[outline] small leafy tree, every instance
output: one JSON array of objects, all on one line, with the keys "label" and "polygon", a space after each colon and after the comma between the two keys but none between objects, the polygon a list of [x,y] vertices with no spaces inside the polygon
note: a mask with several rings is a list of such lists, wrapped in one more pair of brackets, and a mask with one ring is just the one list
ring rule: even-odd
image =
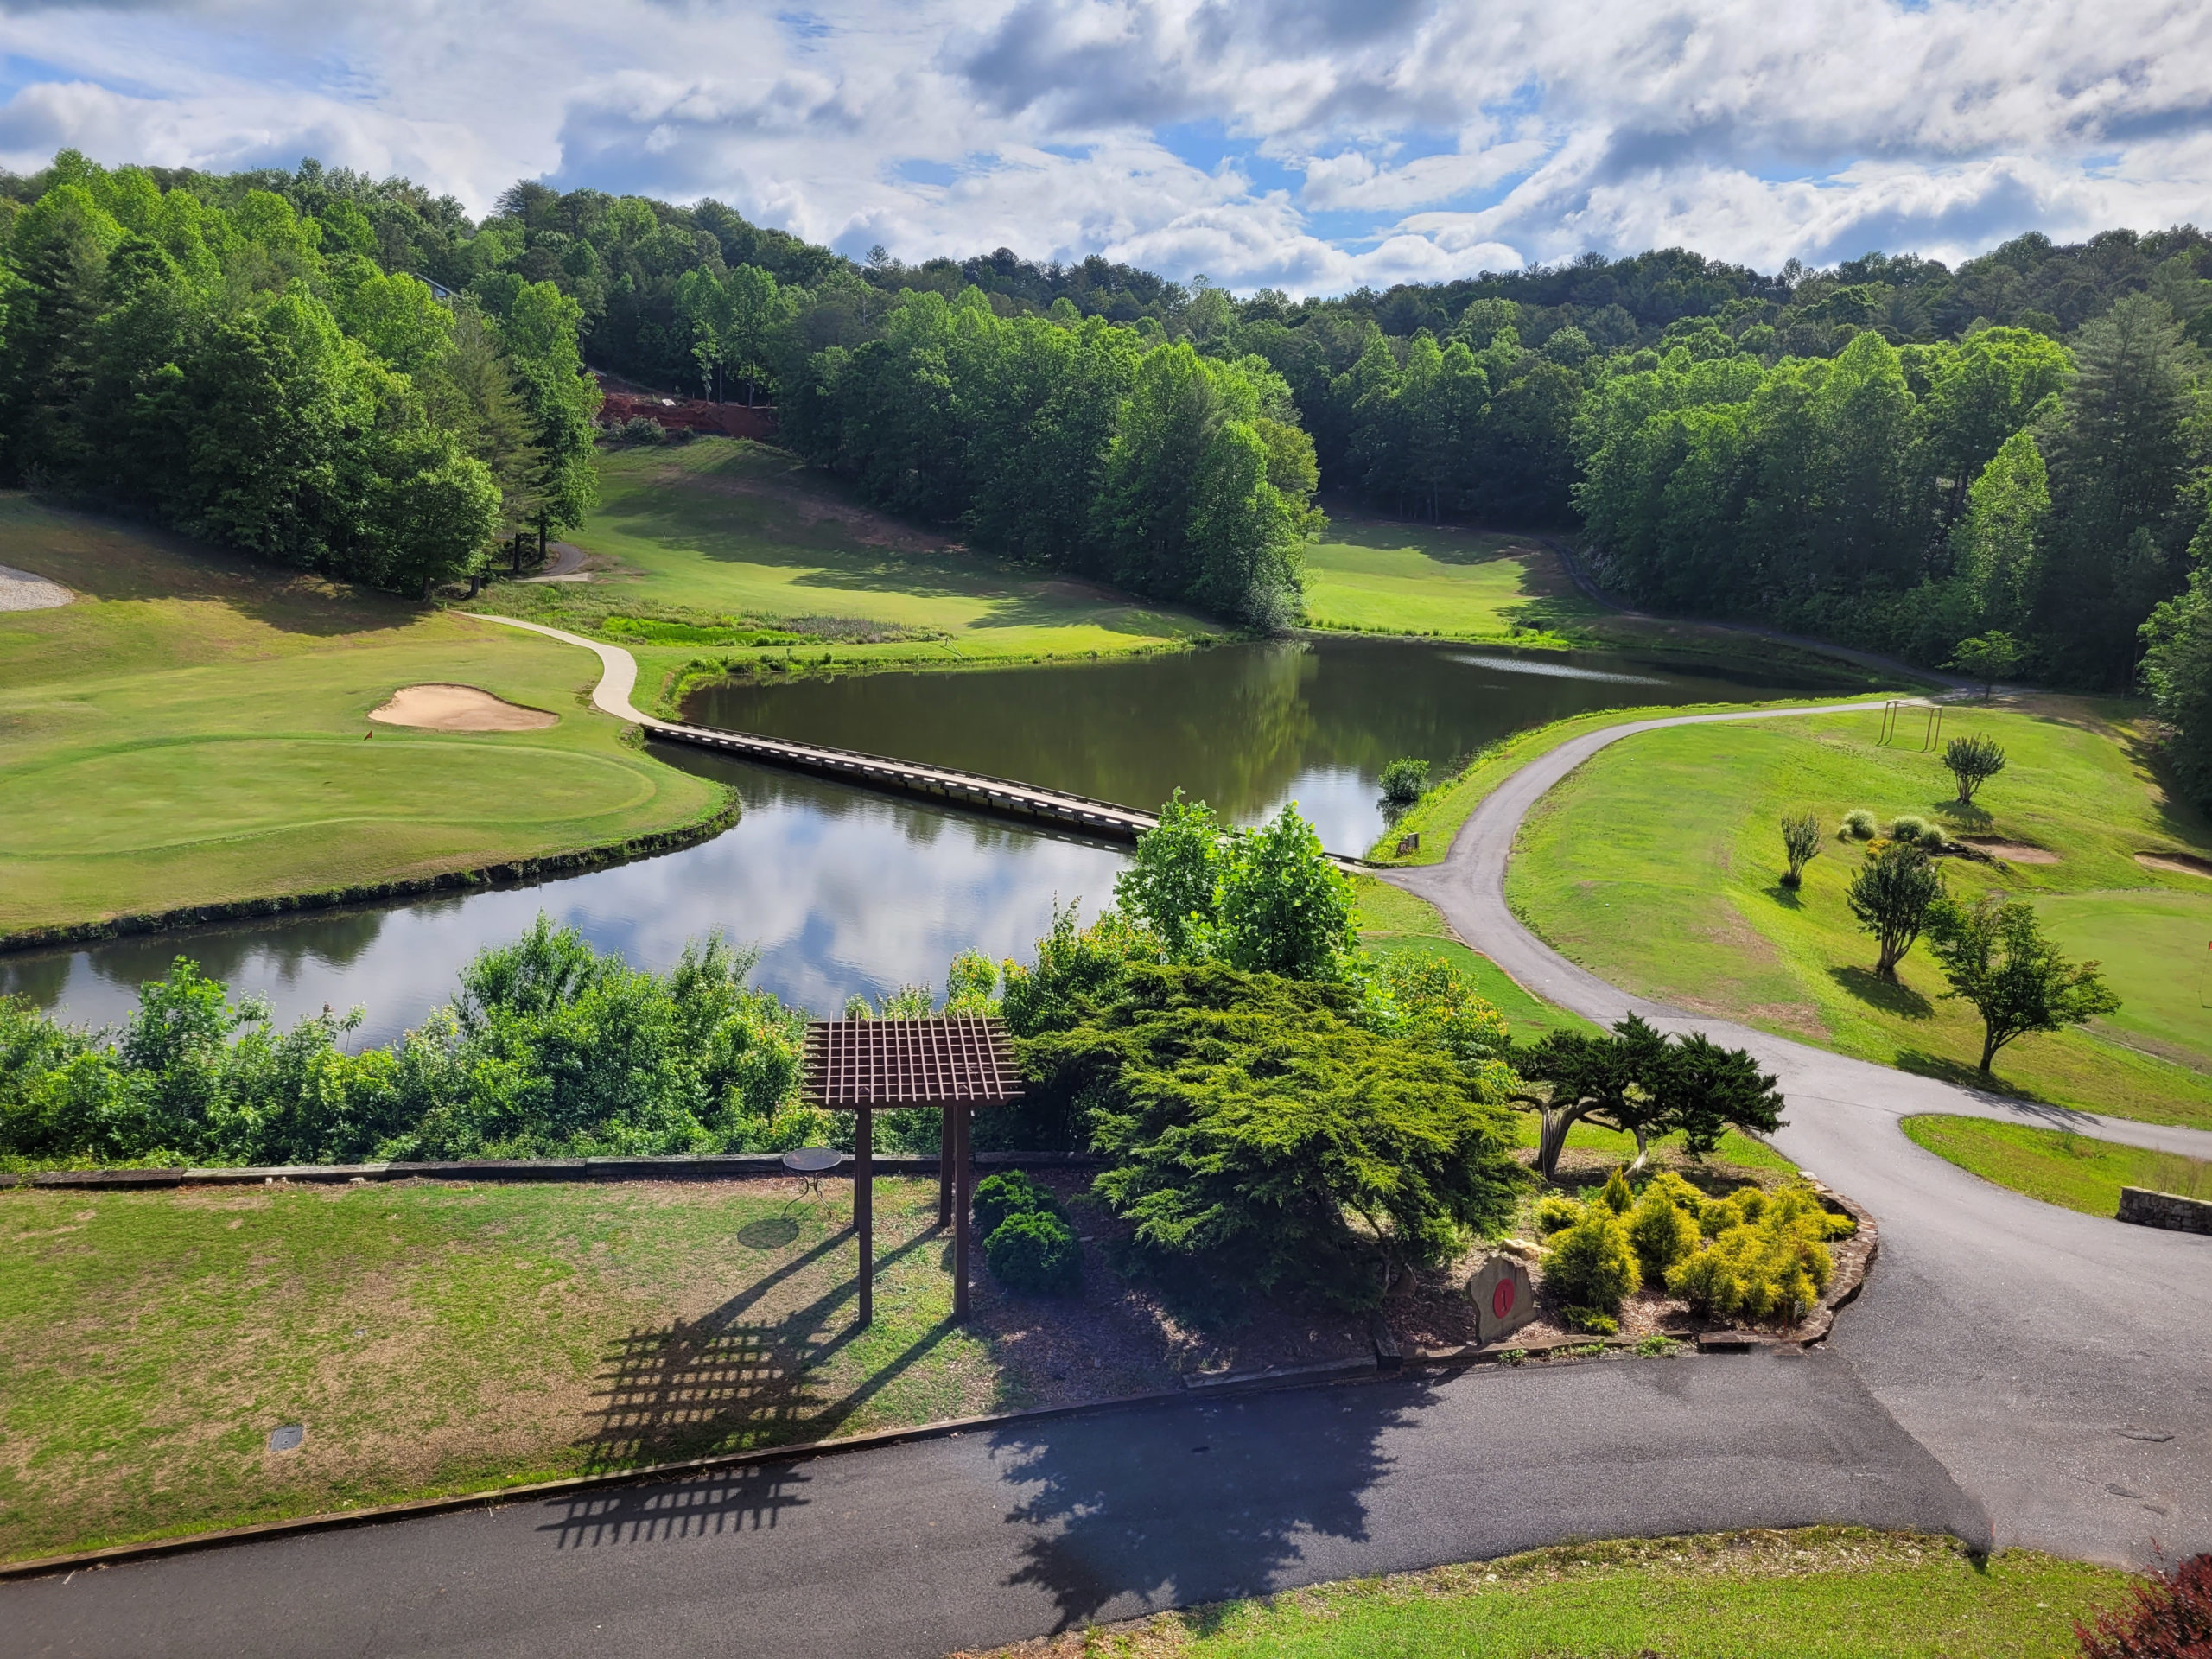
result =
[{"label": "small leafy tree", "polygon": [[1351,885],[1330,861],[1315,830],[1288,804],[1270,823],[1235,838],[1221,883],[1218,954],[1236,969],[1307,980],[1338,978],[1357,939]]},{"label": "small leafy tree", "polygon": [[1847,901],[1863,931],[1875,936],[1879,948],[1875,972],[1883,978],[1896,980],[1897,965],[1916,942],[1927,922],[1932,906],[1945,894],[1942,879],[1926,850],[1916,843],[1897,841],[1872,853],[1853,876],[1847,893]]},{"label": "small leafy tree", "polygon": [[1955,649],[1949,665],[1985,684],[1985,702],[1993,695],[1993,684],[2015,671],[2024,656],[2020,643],[2006,632],[1993,631],[1961,640]]},{"label": "small leafy tree", "polygon": [[1670,1040],[1633,1013],[1603,1036],[1556,1031],[1513,1052],[1513,1065],[1525,1085],[1514,1100],[1540,1114],[1538,1167],[1547,1180],[1554,1180],[1567,1134],[1577,1122],[1590,1121],[1635,1135],[1641,1154],[1651,1135],[1681,1131],[1692,1153],[1700,1156],[1713,1151],[1730,1126],[1764,1134],[1780,1127],[1783,1102],[1773,1077],[1761,1073],[1748,1052],[1722,1049],[1700,1033]]},{"label": "small leafy tree", "polygon": [[1430,768],[1426,760],[1405,756],[1392,761],[1384,767],[1380,777],[1380,785],[1384,801],[1392,807],[1402,810],[1414,804],[1427,787]]},{"label": "small leafy tree", "polygon": [[1944,753],[1944,765],[1954,775],[1957,787],[1957,803],[1968,806],[1980,786],[2007,766],[2005,751],[1993,739],[1978,733],[1949,740]]},{"label": "small leafy tree", "polygon": [[1171,960],[1193,963],[1210,952],[1220,919],[1220,887],[1224,864],[1224,827],[1205,802],[1186,801],[1179,787],[1160,810],[1156,827],[1139,835],[1131,864],[1116,878],[1116,898],[1120,907],[1142,922],[1162,942]]},{"label": "small leafy tree", "polygon": [[1808,810],[1783,817],[1780,823],[1788,868],[1782,880],[1783,886],[1794,889],[1801,885],[1804,867],[1822,850],[1822,830],[1817,813]]},{"label": "small leafy tree", "polygon": [[1930,946],[1952,987],[1945,996],[1970,1002],[1985,1020],[1985,1041],[1978,1068],[1987,1075],[2000,1048],[2030,1032],[2051,1032],[2119,1010],[2121,999],[2101,982],[2097,962],[2071,963],[2044,936],[2031,905],[1989,894],[1970,907],[1946,902],[1933,912],[1929,923]]}]

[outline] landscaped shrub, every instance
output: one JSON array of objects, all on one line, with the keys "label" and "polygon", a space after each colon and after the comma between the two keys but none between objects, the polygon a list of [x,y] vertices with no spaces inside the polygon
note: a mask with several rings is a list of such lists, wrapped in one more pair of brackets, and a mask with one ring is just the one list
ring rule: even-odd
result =
[{"label": "landscaped shrub", "polygon": [[1840,832],[1854,839],[1864,841],[1872,840],[1877,833],[1878,819],[1872,811],[1864,809],[1854,809],[1843,815]]},{"label": "landscaped shrub", "polygon": [[1637,1257],[1643,1282],[1656,1287],[1667,1284],[1672,1269],[1697,1249],[1702,1239],[1699,1224],[1667,1188],[1656,1182],[1648,1187],[1627,1220],[1628,1236]]},{"label": "landscaped shrub", "polygon": [[1542,1262],[1548,1285],[1569,1305],[1608,1313],[1641,1287],[1641,1273],[1626,1226],[1609,1205],[1593,1203],[1580,1222],[1554,1236]]},{"label": "landscaped shrub", "polygon": [[1919,817],[1908,815],[1897,817],[1891,825],[1890,837],[1892,841],[1911,844],[1919,844],[1928,836],[1929,826],[1926,821]]},{"label": "landscaped shrub", "polygon": [[1751,1203],[1742,1192],[1713,1209],[1750,1217],[1720,1228],[1710,1242],[1681,1262],[1670,1275],[1669,1287],[1703,1314],[1724,1319],[1794,1323],[1812,1308],[1833,1276],[1833,1260],[1822,1240],[1830,1236],[1832,1219],[1808,1188],[1796,1185]]},{"label": "landscaped shrub", "polygon": [[2199,1554],[2186,1560],[2171,1573],[2153,1570],[2145,1581],[2132,1586],[2132,1606],[2101,1611],[2093,1630],[2076,1622],[2075,1630],[2084,1659],[2197,1659],[2212,1651],[2212,1554]]},{"label": "landscaped shrub", "polygon": [[626,420],[613,429],[610,436],[614,442],[624,444],[658,445],[664,441],[666,434],[658,423],[645,416],[637,416]]},{"label": "landscaped shrub", "polygon": [[1407,757],[1390,761],[1380,773],[1380,785],[1384,801],[1393,807],[1402,809],[1413,805],[1428,786],[1429,764],[1426,760]]},{"label": "landscaped shrub", "polygon": [[1782,878],[1783,886],[1794,889],[1801,885],[1804,867],[1821,853],[1822,836],[1818,814],[1807,810],[1787,815],[1780,821],[1788,868]]},{"label": "landscaped shrub", "polygon": [[1039,1211],[1064,1216],[1065,1211],[1058,1197],[1025,1172],[1015,1170],[989,1175],[977,1183],[971,1205],[976,1236],[988,1240],[1005,1221],[1014,1215]]},{"label": "landscaped shrub", "polygon": [[1560,1310],[1560,1322],[1570,1330],[1597,1336],[1617,1336],[1619,1328],[1617,1318],[1599,1309],[1591,1307],[1570,1306]]},{"label": "landscaped shrub", "polygon": [[1064,1217],[1050,1210],[1033,1209],[1008,1215],[986,1238],[983,1249],[986,1261],[994,1275],[1011,1289],[1033,1294],[1063,1295],[1076,1294],[1081,1284],[1081,1247],[1072,1227]]},{"label": "landscaped shrub", "polygon": [[1551,1194],[1540,1199],[1535,1208],[1535,1223],[1539,1234],[1547,1236],[1572,1226],[1581,1219],[1585,1212],[1584,1206],[1575,1200],[1559,1194]]},{"label": "landscaped shrub", "polygon": [[1620,1167],[1616,1167],[1610,1174],[1600,1195],[1600,1201],[1617,1216],[1624,1216],[1632,1209],[1636,1201],[1634,1193]]}]

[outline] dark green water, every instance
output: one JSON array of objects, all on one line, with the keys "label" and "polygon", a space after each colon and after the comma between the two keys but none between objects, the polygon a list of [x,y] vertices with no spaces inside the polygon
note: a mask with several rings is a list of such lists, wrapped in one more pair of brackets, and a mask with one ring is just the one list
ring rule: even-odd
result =
[{"label": "dark green water", "polygon": [[[946,963],[963,949],[1027,957],[1057,898],[1095,912],[1109,900],[1122,850],[669,747],[656,750],[670,763],[734,783],[747,804],[740,823],[711,842],[678,853],[531,887],[111,942],[89,950],[0,958],[0,988],[95,1025],[123,1017],[141,983],[186,953],[243,994],[266,995],[283,1020],[330,1005],[367,1009],[358,1041],[386,1040],[451,996],[457,970],[481,945],[512,939],[543,909],[639,965],[666,966],[689,938],[715,928],[760,949],[757,981],[804,1007],[830,1014],[854,991],[875,997],[905,982],[942,983]],[[1362,852],[1383,826],[1376,779],[1388,760],[1411,753],[1440,765],[1509,733],[1590,709],[1758,699],[1808,688],[1668,662],[1592,655],[1518,659],[1472,648],[1351,639],[1243,646],[1134,662],[944,674],[891,674],[712,690],[693,701],[692,718],[1041,783],[1140,806],[1155,805],[1178,785],[1247,823],[1294,799],[1334,850]]]}]

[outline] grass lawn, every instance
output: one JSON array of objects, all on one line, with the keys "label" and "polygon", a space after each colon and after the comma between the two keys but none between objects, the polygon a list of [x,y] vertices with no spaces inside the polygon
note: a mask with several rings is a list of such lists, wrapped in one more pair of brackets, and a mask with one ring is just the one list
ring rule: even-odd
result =
[{"label": "grass lawn", "polygon": [[1306,624],[1318,628],[1480,640],[1507,640],[1529,647],[1560,649],[1598,644],[1586,624],[1605,613],[1577,590],[1556,555],[1530,537],[1450,527],[1437,527],[1335,515],[1319,543],[1305,549]]},{"label": "grass lawn", "polygon": [[998,1650],[999,1659],[1528,1659],[1535,1655],[1597,1659],[2057,1659],[2077,1653],[2072,1624],[2127,1602],[2128,1574],[2017,1550],[1978,1561],[1950,1538],[1845,1528],[1569,1545],[1488,1562],[1330,1585],[1090,1629]]},{"label": "grass lawn", "polygon": [[2049,862],[1944,863],[1951,890],[1964,897],[1999,889],[2049,906],[2054,931],[2075,947],[2098,950],[2123,1011],[2088,1030],[2022,1038],[1998,1056],[1997,1084],[2022,1096],[2151,1121],[2212,1126],[2212,1018],[2190,1007],[2212,924],[2212,880],[2144,868],[2137,854],[2212,849],[2202,818],[2164,794],[2126,709],[2052,697],[2021,708],[1967,706],[1951,711],[1950,732],[1985,731],[2006,747],[2012,767],[1986,786],[1974,817],[1950,807],[1950,777],[1913,739],[1879,747],[1878,714],[1854,713],[1648,732],[1606,748],[1558,787],[1529,815],[1507,880],[1516,912],[1563,952],[1623,987],[1909,1070],[1979,1083],[1980,1020],[1963,1003],[1942,999],[1948,986],[1923,947],[1905,959],[1897,985],[1873,977],[1872,942],[1857,931],[1843,894],[1865,846],[1830,836],[1796,893],[1780,887],[1779,817],[1801,805],[1815,809],[1832,831],[1847,809],[1921,815],[1957,833],[1989,835],[2039,849]]},{"label": "grass lawn", "polygon": [[[1355,877],[1361,944],[1377,953],[1442,957],[1463,971],[1479,993],[1504,1015],[1515,1041],[1531,1041],[1555,1029],[1593,1033],[1599,1028],[1580,1016],[1535,998],[1489,958],[1452,938],[1441,914],[1426,900],[1371,877]],[[1728,1130],[1713,1155],[1719,1160],[1751,1169],[1789,1173],[1796,1167],[1763,1141]],[[1585,1122],[1571,1128],[1566,1146],[1628,1161],[1635,1156],[1634,1137]],[[1537,1121],[1532,1114],[1521,1114],[1519,1145],[1532,1148],[1538,1144]],[[1651,1143],[1659,1149],[1680,1149],[1682,1137],[1675,1134]]]},{"label": "grass lawn", "polygon": [[[1092,1325],[1077,1356],[1048,1328],[1052,1305],[1005,1295],[979,1268],[971,1327],[950,1324],[950,1234],[935,1232],[935,1180],[887,1177],[878,1184],[876,1324],[860,1335],[850,1325],[855,1255],[837,1182],[819,1203],[791,1203],[787,1183],[457,1185],[434,1184],[90,1194],[22,1188],[0,1192],[0,1556],[20,1559],[114,1541],[541,1479],[1044,1403],[1173,1385],[1160,1347],[1117,1338],[1111,1318]],[[305,1446],[287,1454],[264,1449],[270,1430],[304,1424]]]},{"label": "grass lawn", "polygon": [[1919,1116],[1903,1120],[1904,1132],[1916,1144],[1972,1173],[2028,1197],[2106,1218],[2116,1216],[2123,1185],[2212,1199],[2212,1162],[2031,1126],[1961,1116]]},{"label": "grass lawn", "polygon": [[[69,607],[0,615],[0,933],[146,912],[392,881],[603,845],[696,823],[721,807],[721,791],[622,743],[620,723],[588,709],[582,696],[597,670],[582,653],[518,632],[218,554],[155,531],[43,507],[20,493],[0,494],[0,562],[60,581],[80,597]],[[505,734],[442,734],[369,724],[365,716],[400,687],[427,682],[461,682],[560,715],[550,729]]]},{"label": "grass lawn", "polygon": [[[601,454],[602,504],[574,540],[592,556],[593,582],[495,586],[478,605],[590,632],[608,613],[626,606],[673,618],[828,619],[914,637],[852,643],[834,632],[831,649],[837,665],[963,664],[1117,654],[1179,646],[1198,637],[1221,634],[1223,624],[1134,599],[1074,577],[1057,576],[976,554],[852,501],[834,480],[804,468],[788,454],[746,441],[711,438],[681,446],[612,449]],[[622,638],[640,659],[642,689],[658,693],[698,651],[696,645],[652,645]],[[780,646],[715,648],[741,664],[753,655],[783,656]]]}]

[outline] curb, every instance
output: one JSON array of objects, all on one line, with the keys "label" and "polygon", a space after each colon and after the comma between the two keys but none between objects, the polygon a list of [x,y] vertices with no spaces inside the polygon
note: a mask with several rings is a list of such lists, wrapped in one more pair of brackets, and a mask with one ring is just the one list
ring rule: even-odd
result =
[{"label": "curb", "polygon": [[1288,1392],[1378,1374],[1373,1360],[1352,1360],[1185,1382],[1181,1387],[1114,1399],[950,1420],[846,1437],[740,1452],[619,1471],[297,1517],[0,1564],[0,1583],[299,1535],[331,1532],[467,1510],[710,1475],[726,1471],[802,1462],[908,1444],[1009,1429],[1076,1417],[1251,1393]]}]

